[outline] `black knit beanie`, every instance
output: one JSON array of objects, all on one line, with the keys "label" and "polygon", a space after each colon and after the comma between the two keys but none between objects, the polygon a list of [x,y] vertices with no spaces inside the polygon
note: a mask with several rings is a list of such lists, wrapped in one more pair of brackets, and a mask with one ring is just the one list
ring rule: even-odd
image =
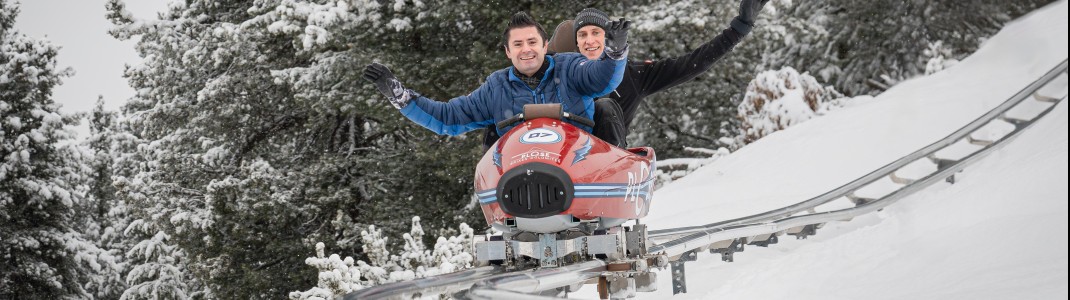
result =
[{"label": "black knit beanie", "polygon": [[598,26],[604,30],[607,28],[610,22],[608,15],[606,13],[594,8],[585,8],[575,16],[574,33],[579,31],[582,27],[590,25]]}]

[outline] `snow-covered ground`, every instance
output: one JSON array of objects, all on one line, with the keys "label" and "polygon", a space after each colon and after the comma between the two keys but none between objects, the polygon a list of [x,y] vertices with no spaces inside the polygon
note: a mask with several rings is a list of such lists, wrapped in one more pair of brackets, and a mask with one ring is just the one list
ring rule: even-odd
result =
[{"label": "snow-covered ground", "polygon": [[[640,293],[639,298],[706,299],[946,299],[950,298],[1065,299],[1068,293],[1067,202],[1068,115],[1065,101],[1035,126],[1003,148],[957,175],[957,184],[938,183],[881,211],[849,222],[828,224],[817,236],[799,241],[786,237],[769,249],[750,246],[731,263],[721,262],[718,255],[700,254],[698,262],[687,263],[689,293],[673,296],[668,271],[661,272],[658,293]],[[646,223],[654,229],[703,224],[763,212],[805,200],[837,187],[946,136],[1001,103],[1067,57],[1067,1],[1060,1],[1015,21],[985,43],[980,50],[952,68],[933,75],[904,82],[877,97],[853,99],[850,106],[764,138],[659,190]],[[591,286],[572,296],[583,298],[596,297]]]}]

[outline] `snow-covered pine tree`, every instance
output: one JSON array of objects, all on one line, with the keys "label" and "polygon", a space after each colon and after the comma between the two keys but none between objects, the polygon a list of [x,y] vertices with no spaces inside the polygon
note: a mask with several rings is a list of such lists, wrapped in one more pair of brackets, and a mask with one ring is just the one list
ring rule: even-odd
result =
[{"label": "snow-covered pine tree", "polygon": [[398,254],[396,258],[397,264],[402,270],[410,272],[412,277],[423,277],[424,270],[427,268],[430,261],[430,251],[427,251],[423,240],[424,232],[420,222],[420,217],[412,217],[412,226],[409,233],[403,234],[402,238],[404,242],[402,249]]},{"label": "snow-covered pine tree", "polygon": [[12,29],[18,7],[6,0],[0,0],[0,299],[41,299],[105,297],[113,293],[102,290],[106,282],[117,278],[115,258],[85,237],[80,229],[96,227],[83,222],[93,219],[79,216],[81,206],[85,205],[86,175],[91,172],[85,161],[92,155],[70,142],[74,134],[63,127],[77,123],[76,117],[61,115],[52,98],[52,89],[61,84],[63,78],[73,74],[73,69],[56,67],[58,48],[45,41],[28,37]]},{"label": "snow-covered pine tree", "polygon": [[748,85],[743,99],[738,108],[738,117],[741,121],[740,132],[737,138],[738,147],[752,142],[772,133],[814,118],[844,105],[845,98],[832,87],[820,84],[817,79],[807,73],[801,73],[789,67],[775,71],[765,71],[760,73]]},{"label": "snow-covered pine tree", "polygon": [[924,75],[928,61],[925,53],[931,43],[939,41],[956,56],[950,59],[960,59],[976,50],[985,39],[998,31],[1005,23],[1022,14],[1052,1],[1048,0],[1009,1],[990,0],[974,1],[941,0],[937,1],[899,1],[891,0],[869,1],[832,0],[828,1],[800,1],[784,2],[783,15],[774,21],[788,29],[787,38],[779,39],[780,46],[772,48],[764,62],[766,70],[793,67],[816,74],[822,81],[830,83],[848,96],[878,93],[896,82],[920,75]]},{"label": "snow-covered pine tree", "polygon": [[[737,130],[736,107],[747,84],[760,69],[759,63],[772,35],[767,24],[776,10],[768,3],[758,18],[754,30],[739,43],[733,50],[712,66],[710,70],[694,80],[671,88],[650,96],[631,126],[631,143],[657,147],[660,157],[677,157],[694,155],[683,150],[688,147],[715,149],[728,145],[721,142],[720,137],[734,136]],[[672,2],[656,1],[631,7],[618,14],[632,18],[634,26],[631,58],[634,62],[646,59],[663,60],[687,54],[713,38],[723,30],[729,27],[730,22],[739,12],[739,1],[714,1],[687,0]]]},{"label": "snow-covered pine tree", "polygon": [[123,233],[129,221],[125,212],[125,206],[118,197],[116,189],[113,184],[113,147],[116,143],[114,134],[116,130],[118,113],[104,110],[104,99],[100,95],[94,108],[87,116],[89,123],[90,135],[83,143],[92,153],[91,159],[88,163],[91,172],[88,177],[88,192],[84,215],[93,226],[86,226],[85,230],[94,230],[86,235],[91,235],[97,246],[116,258],[117,273],[99,286],[98,298],[111,299],[118,299],[127,287],[124,278],[128,271],[128,264],[125,259],[125,251],[131,247]]},{"label": "snow-covered pine tree", "polygon": [[[315,215],[304,208],[319,199],[307,199],[297,187],[306,186],[319,187],[321,183],[297,179],[311,174],[294,171],[288,179],[272,165],[307,164],[295,149],[320,150],[306,147],[293,136],[322,137],[319,132],[305,132],[306,108],[294,101],[291,90],[275,84],[270,71],[295,65],[308,57],[295,56],[290,39],[269,34],[255,27],[246,33],[240,24],[251,16],[245,12],[253,5],[244,1],[193,1],[174,4],[161,14],[162,20],[142,22],[133,18],[119,1],[109,1],[108,18],[117,26],[110,32],[120,39],[141,35],[138,50],[146,61],[126,71],[131,85],[140,92],[123,108],[127,119],[124,130],[139,143],[123,155],[140,161],[133,165],[141,171],[120,177],[117,182],[134,219],[124,233],[140,239],[128,253],[133,265],[127,279],[130,286],[123,298],[178,297],[209,298],[219,295],[236,298],[280,298],[287,287],[307,280],[290,281],[304,274],[298,268],[303,238],[316,235],[315,230],[333,218]],[[351,194],[333,189],[340,197]],[[345,172],[333,172],[344,177]]]},{"label": "snow-covered pine tree", "polygon": [[928,43],[928,48],[924,51],[921,57],[922,60],[925,64],[924,75],[931,75],[958,63],[957,59],[951,57],[955,57],[952,49],[944,45],[943,41],[936,41]]},{"label": "snow-covered pine tree", "polygon": [[448,273],[472,267],[473,257],[468,251],[472,249],[473,231],[467,224],[461,223],[456,230],[450,230],[458,234],[449,237],[441,236],[436,240],[433,251],[427,250],[425,245],[417,236],[422,234],[423,229],[419,222],[419,217],[413,217],[410,233],[404,235],[405,249],[397,255],[391,255],[386,245],[388,239],[373,224],[360,233],[368,260],[355,260],[349,256],[343,257],[337,254],[324,255],[324,243],[316,243],[316,256],[307,258],[304,262],[319,271],[317,286],[305,291],[290,292],[289,297],[294,300],[319,300],[336,298],[362,288],[388,283],[409,280]]},{"label": "snow-covered pine tree", "polygon": [[[1007,1],[896,1],[890,0],[870,1],[833,0],[829,1],[772,1],[766,5],[753,31],[734,50],[708,72],[695,80],[649,97],[633,124],[631,142],[656,146],[663,157],[685,156],[684,147],[716,148],[727,145],[722,138],[735,136],[738,131],[737,107],[747,84],[760,71],[790,67],[812,74],[823,84],[829,84],[847,95],[873,94],[898,81],[923,74],[932,57],[928,50],[932,43],[942,41],[942,49],[955,55],[944,59],[959,59],[973,52],[985,38],[995,33],[1006,22],[1051,0]],[[634,21],[632,59],[650,58],[662,59],[683,54],[711,37],[725,27],[738,10],[738,1],[709,3],[704,1],[690,0],[670,3],[656,2],[631,6],[614,15],[630,16]]]},{"label": "snow-covered pine tree", "polygon": [[[106,249],[122,249],[124,258],[121,275],[127,288],[121,292],[121,299],[127,300],[142,299],[173,299],[208,298],[203,291],[203,284],[188,272],[186,253],[175,245],[168,234],[156,227],[162,216],[153,213],[156,204],[141,186],[154,175],[147,163],[154,153],[144,140],[133,133],[129,120],[119,118],[109,136],[112,182],[116,192],[116,200],[108,212],[110,226],[106,226],[101,240]],[[91,140],[99,138],[95,134]]]},{"label": "snow-covered pine tree", "polygon": [[307,258],[305,263],[319,270],[317,286],[305,291],[297,291],[289,293],[289,298],[295,300],[321,300],[332,299],[347,294],[364,287],[364,281],[361,280],[362,274],[360,270],[354,263],[354,259],[349,256],[342,258],[336,254],[325,256],[324,251],[325,245],[322,243],[316,243],[316,256]]},{"label": "snow-covered pine tree", "polygon": [[405,230],[412,215],[427,216],[422,223],[429,228],[453,227],[459,220],[481,221],[478,211],[464,210],[470,199],[473,166],[480,156],[478,132],[460,139],[436,136],[400,116],[360,75],[365,65],[376,60],[391,66],[406,86],[443,100],[470,92],[493,70],[509,65],[500,48],[500,33],[509,16],[527,6],[548,25],[576,13],[581,6],[544,7],[532,1],[502,3],[475,1],[445,2],[313,1],[189,1],[173,4],[155,20],[139,20],[124,10],[122,0],[108,1],[109,18],[115,25],[111,33],[118,38],[141,37],[136,49],[146,59],[126,72],[130,83],[139,92],[124,108],[127,134],[142,140],[129,157],[141,157],[140,172],[117,179],[130,212],[147,230],[139,239],[162,241],[176,248],[175,262],[190,271],[189,291],[239,298],[281,298],[293,287],[314,285],[312,272],[301,263],[315,242],[323,241],[328,248],[360,256],[359,229],[373,223],[392,236]]}]

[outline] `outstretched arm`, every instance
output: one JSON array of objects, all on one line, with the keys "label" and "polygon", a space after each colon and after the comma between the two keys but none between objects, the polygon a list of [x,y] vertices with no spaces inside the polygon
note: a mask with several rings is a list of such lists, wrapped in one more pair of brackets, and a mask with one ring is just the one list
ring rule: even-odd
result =
[{"label": "outstretched arm", "polygon": [[638,72],[637,82],[641,91],[645,94],[649,95],[691,80],[707,71],[720,59],[732,50],[751,30],[757,15],[768,0],[742,0],[740,4],[740,14],[733,19],[729,28],[725,29],[719,34],[709,41],[688,54],[674,58],[658,61],[642,66],[642,72]]},{"label": "outstretched arm", "polygon": [[438,134],[453,135],[458,135],[471,130],[483,128],[493,123],[493,114],[489,111],[487,103],[487,88],[485,83],[469,95],[454,98],[447,102],[436,101],[422,96],[414,91],[404,88],[388,68],[380,64],[374,63],[365,68],[364,78],[374,83],[377,89],[388,98],[391,104],[400,110],[403,115],[418,124]]}]

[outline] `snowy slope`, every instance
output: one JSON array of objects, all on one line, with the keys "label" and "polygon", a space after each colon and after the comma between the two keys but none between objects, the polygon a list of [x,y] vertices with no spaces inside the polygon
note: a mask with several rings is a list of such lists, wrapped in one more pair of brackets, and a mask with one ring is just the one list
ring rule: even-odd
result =
[{"label": "snowy slope", "polygon": [[[953,185],[939,184],[905,199],[881,212],[844,223],[833,223],[819,231],[819,235],[800,241],[786,237],[771,248],[748,247],[746,252],[737,254],[735,263],[722,263],[715,255],[700,255],[700,261],[688,264],[689,293],[671,299],[1021,299],[1067,299],[1067,162],[1068,149],[1067,106],[1064,102],[1051,114],[1012,143],[958,175],[959,182]],[[672,290],[667,279],[662,281],[657,293],[642,297],[669,298]],[[669,278],[663,271],[660,278]]]},{"label": "snowy slope", "polygon": [[[939,183],[878,213],[849,222],[830,224],[809,240],[797,241],[786,238],[772,248],[748,247],[746,252],[737,255],[735,263],[722,263],[716,255],[700,255],[699,261],[688,264],[689,293],[672,299],[719,298],[737,299],[830,298],[840,299],[1059,298],[1067,297],[1067,109],[1065,103],[1015,141],[958,175],[958,184]],[[1060,1],[1009,24],[974,54],[952,68],[933,75],[904,82],[876,98],[853,100],[852,106],[766,137],[658,191],[647,222],[654,229],[701,224],[763,212],[805,200],[848,182],[947,135],[991,109],[1067,57],[1067,1]],[[661,272],[658,293],[638,295],[645,298],[671,298],[669,273]],[[586,290],[574,296],[589,297]]]},{"label": "snowy slope", "polygon": [[875,98],[851,100],[853,106],[770,135],[658,191],[647,221],[655,229],[699,224],[758,213],[795,203],[837,187],[946,136],[999,104],[1067,57],[1067,2],[1063,1],[1029,15],[1008,25],[974,54],[953,67],[933,75],[904,82]]}]

